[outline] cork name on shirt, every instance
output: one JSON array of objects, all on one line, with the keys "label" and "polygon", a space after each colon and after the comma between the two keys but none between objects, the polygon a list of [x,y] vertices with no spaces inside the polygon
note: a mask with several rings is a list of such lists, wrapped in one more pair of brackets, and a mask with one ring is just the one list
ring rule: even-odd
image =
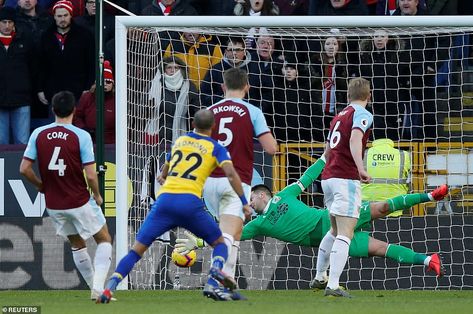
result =
[{"label": "cork name on shirt", "polygon": [[51,132],[46,134],[48,135],[46,136],[48,140],[55,139],[60,139],[67,140],[68,135],[69,135],[68,133],[60,132]]},{"label": "cork name on shirt", "polygon": [[213,109],[213,113],[216,114],[222,112],[228,112],[228,111],[237,113],[240,117],[244,116],[246,113],[246,111],[242,108],[240,106],[232,105],[224,105],[226,106],[221,106],[214,108]]},{"label": "cork name on shirt", "polygon": [[190,146],[199,149],[199,150],[203,155],[207,154],[208,151],[206,147],[201,144],[200,143],[191,141],[183,140],[184,141],[177,142],[174,146],[175,149],[177,149],[184,146]]}]

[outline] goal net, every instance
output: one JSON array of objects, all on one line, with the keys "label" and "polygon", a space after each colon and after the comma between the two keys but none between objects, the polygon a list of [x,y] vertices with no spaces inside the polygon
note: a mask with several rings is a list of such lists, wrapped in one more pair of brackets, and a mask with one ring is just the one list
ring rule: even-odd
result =
[{"label": "goal net", "polygon": [[[312,17],[243,18],[229,17],[181,18],[119,17],[116,24],[117,120],[117,261],[129,250],[159,187],[154,181],[175,137],[189,130],[190,118],[195,111],[222,99],[222,71],[235,65],[248,71],[250,87],[247,101],[261,108],[279,144],[280,152],[275,158],[267,157],[256,144],[253,183],[265,183],[277,191],[299,178],[305,169],[321,155],[330,120],[347,103],[346,88],[350,77],[363,76],[372,83],[372,105],[368,108],[374,113],[374,128],[372,139],[391,138],[396,147],[409,152],[411,159],[410,192],[430,191],[440,184],[448,183],[453,192],[445,201],[414,206],[400,217],[391,217],[373,222],[373,235],[376,239],[403,245],[423,254],[442,253],[447,271],[447,276],[439,280],[422,265],[405,265],[383,258],[350,258],[340,281],[351,289],[473,289],[473,64],[470,40],[473,25],[459,16],[449,22],[443,17],[418,17],[414,20],[404,18]],[[241,289],[305,289],[315,274],[317,248],[299,247],[270,238],[261,237],[241,243],[236,275]],[[130,289],[171,289],[176,275],[180,277],[181,289],[201,288],[206,282],[211,252],[209,248],[199,249],[197,263],[191,268],[176,268],[170,258],[174,242],[183,230],[175,229],[155,242],[130,274],[128,284]],[[320,183],[316,181],[300,199],[312,206],[324,206]],[[132,183],[133,194],[127,198],[127,176]],[[184,81],[174,74],[184,69]]]}]

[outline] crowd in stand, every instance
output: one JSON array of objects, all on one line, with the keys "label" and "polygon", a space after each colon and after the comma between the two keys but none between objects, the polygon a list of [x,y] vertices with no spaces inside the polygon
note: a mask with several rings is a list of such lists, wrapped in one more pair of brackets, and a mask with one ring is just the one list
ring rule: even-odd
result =
[{"label": "crowd in stand", "polygon": [[[452,41],[459,41],[467,47],[468,36],[428,37],[416,40],[408,36],[393,36],[381,30],[368,37],[354,39],[344,37],[333,28],[332,35],[315,40],[297,41],[273,36],[268,29],[253,29],[245,36],[222,37],[196,33],[169,34],[160,37],[161,60],[155,60],[158,65],[147,77],[147,104],[150,108],[146,130],[158,139],[170,142],[189,128],[189,118],[198,108],[207,106],[222,99],[222,72],[232,67],[244,68],[248,73],[251,87],[248,97],[251,103],[261,108],[279,141],[323,141],[331,119],[347,103],[346,94],[347,79],[361,75],[370,80],[373,88],[372,109],[374,116],[375,138],[388,137],[394,140],[436,137],[435,128],[427,128],[425,122],[435,120],[435,94],[440,82],[437,73],[450,60]],[[53,116],[50,107],[51,98],[58,91],[69,90],[76,96],[78,108],[74,123],[95,135],[95,0],[0,0],[0,129],[0,144],[26,144],[31,129],[52,122]],[[116,4],[138,15],[235,15],[239,16],[282,15],[443,15],[473,14],[473,2],[467,0],[191,0],[114,0]],[[106,62],[105,69],[105,123],[106,143],[114,143],[115,109],[113,66],[114,60],[114,16],[125,13],[105,4],[103,35]],[[157,130],[164,125],[167,131]]]}]

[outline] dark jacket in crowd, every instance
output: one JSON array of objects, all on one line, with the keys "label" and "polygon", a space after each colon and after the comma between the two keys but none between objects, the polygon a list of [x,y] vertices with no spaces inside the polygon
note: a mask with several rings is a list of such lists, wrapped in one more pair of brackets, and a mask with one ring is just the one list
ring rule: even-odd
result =
[{"label": "dark jacket in crowd", "polygon": [[[185,0],[177,0],[172,7],[169,15],[182,16],[192,16],[197,15],[197,10],[192,6]],[[153,0],[152,3],[144,8],[141,13],[143,15],[160,16],[164,15],[157,1]]]},{"label": "dark jacket in crowd", "polygon": [[94,42],[88,31],[72,22],[70,31],[68,32],[63,51],[56,37],[56,25],[54,25],[45,32],[42,37],[38,59],[40,63],[40,68],[38,84],[38,92],[44,91],[47,100],[51,101],[52,96],[59,91],[68,90],[73,93],[78,101],[85,90],[89,90],[95,79]]},{"label": "dark jacket in crowd", "polygon": [[365,0],[352,0],[341,8],[335,9],[332,5],[330,0],[317,0],[318,4],[313,13],[315,15],[322,15],[326,16],[337,15],[368,15],[368,9],[365,3]]},{"label": "dark jacket in crowd", "polygon": [[361,76],[371,81],[372,94],[371,107],[374,117],[374,126],[373,135],[375,139],[384,138],[389,138],[395,141],[400,139],[399,131],[401,119],[404,112],[402,104],[404,102],[409,101],[409,76],[407,65],[400,62],[404,53],[404,42],[394,38],[390,38],[385,49],[376,49],[372,39],[367,40],[360,42],[360,60],[361,58],[360,72]]},{"label": "dark jacket in crowd", "polygon": [[35,52],[33,43],[26,33],[20,31],[14,35],[13,40],[9,46],[8,51],[0,41],[0,108],[13,108],[27,105],[31,105],[32,101],[34,75],[36,70],[35,56]]},{"label": "dark jacket in crowd", "polygon": [[[277,140],[283,142],[299,142],[304,141],[309,142],[313,141],[312,130],[320,130],[320,125],[312,125],[312,117],[316,116],[321,117],[321,112],[313,112],[310,90],[310,83],[307,76],[302,77],[300,73],[298,78],[290,82],[284,78],[280,77],[276,80],[274,107],[274,123],[273,132]],[[314,107],[320,107],[315,105]]]},{"label": "dark jacket in crowd", "polygon": [[274,0],[274,3],[279,7],[279,11],[280,11],[279,15],[308,15],[309,11],[309,0]]},{"label": "dark jacket in crowd", "polygon": [[[378,0],[376,8],[376,15],[391,15],[388,8],[388,0]],[[419,2],[418,7],[425,9],[426,7],[426,0],[418,0]]]},{"label": "dark jacket in crowd", "polygon": [[[180,93],[180,89],[176,91],[171,90],[164,86],[166,84],[163,84],[163,98],[160,104],[159,103],[160,108],[159,113],[160,111],[159,121],[162,121],[163,123],[159,129],[159,140],[165,139],[167,144],[171,144],[173,135],[173,125],[175,117],[176,111],[176,105],[178,101]],[[187,119],[187,130],[190,130],[191,126],[191,119],[194,115],[200,108],[200,102],[196,86],[189,80],[190,85],[189,87],[188,104],[186,113]]]},{"label": "dark jacket in crowd", "polygon": [[[421,100],[424,99],[424,95],[423,88],[427,86],[433,86],[434,73],[429,73],[428,67],[435,70],[437,58],[435,47],[436,47],[436,40],[435,36],[423,36],[423,39],[407,35],[401,37],[405,44],[405,51],[409,51],[409,54],[403,54],[405,60],[400,60],[409,66],[408,72],[410,75],[410,86],[413,93],[417,100]],[[416,15],[428,15],[428,12],[419,6],[418,10]],[[400,9],[398,8],[393,15],[401,15]]]},{"label": "dark jacket in crowd", "polygon": [[[38,0],[37,2],[39,7],[45,10],[50,8],[53,3],[58,1],[52,0]],[[4,6],[7,7],[11,7],[16,8],[17,6],[18,0],[6,0]]]},{"label": "dark jacket in crowd", "polygon": [[[81,97],[74,116],[73,124],[80,128],[84,129],[90,133],[94,142],[96,141],[95,132],[96,134],[96,118],[97,114],[96,99],[95,101],[96,94],[92,92],[86,92]],[[104,94],[104,140],[105,144],[115,144],[115,92],[109,92]]]},{"label": "dark jacket in crowd", "polygon": [[[103,16],[103,34],[102,32],[103,43],[107,42],[114,37],[115,28],[114,27],[114,17],[110,16],[110,15],[105,13]],[[74,20],[76,24],[88,30],[92,37],[95,37],[95,15],[91,15],[85,14],[86,15],[76,17]]]},{"label": "dark jacket in crowd", "polygon": [[[223,79],[223,72],[229,69],[234,67],[233,63],[224,56],[221,62],[212,67],[204,79],[201,83],[201,102],[203,106],[208,106],[217,102],[223,99],[224,93],[222,89]],[[248,72],[248,65],[251,60],[251,54],[246,51],[246,57],[244,61],[240,63],[238,67]]]},{"label": "dark jacket in crowd", "polygon": [[18,9],[17,16],[15,24],[16,28],[28,33],[30,38],[34,41],[35,47],[39,47],[40,42],[42,34],[50,27],[54,24],[54,20],[52,16],[47,13],[47,11],[37,8],[37,16],[31,16],[27,15]]},{"label": "dark jacket in crowd", "polygon": [[223,16],[229,16],[233,15],[233,11],[235,4],[235,0],[189,0],[189,2],[197,11],[199,15]]},{"label": "dark jacket in crowd", "polygon": [[[272,62],[262,61],[257,53],[251,53],[251,61],[248,65],[250,90],[248,94],[248,98],[250,103],[260,108],[263,112],[268,120],[273,113],[274,109],[273,108],[274,90],[275,82],[278,76],[281,77],[282,62],[277,57],[277,53],[274,51]],[[270,125],[271,121],[267,121]]]}]

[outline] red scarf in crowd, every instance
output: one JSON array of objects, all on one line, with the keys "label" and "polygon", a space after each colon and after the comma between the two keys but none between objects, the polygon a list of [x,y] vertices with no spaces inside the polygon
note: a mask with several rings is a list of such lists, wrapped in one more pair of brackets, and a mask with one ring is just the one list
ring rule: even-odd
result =
[{"label": "red scarf in crowd", "polygon": [[55,32],[55,35],[57,39],[60,46],[62,52],[64,49],[64,48],[68,33],[62,34]]},{"label": "red scarf in crowd", "polygon": [[15,36],[15,32],[13,32],[9,35],[4,35],[0,34],[0,42],[7,48],[9,47]]},{"label": "red scarf in crowd", "polygon": [[166,16],[170,14],[171,12],[172,5],[166,6],[163,4],[162,4],[161,0],[159,0],[157,1],[160,7],[163,12],[164,15]]},{"label": "red scarf in crowd", "polygon": [[325,113],[335,114],[335,104],[336,100],[335,93],[335,69],[334,64],[328,64],[324,72],[325,79],[323,80],[322,95],[323,109]]}]

